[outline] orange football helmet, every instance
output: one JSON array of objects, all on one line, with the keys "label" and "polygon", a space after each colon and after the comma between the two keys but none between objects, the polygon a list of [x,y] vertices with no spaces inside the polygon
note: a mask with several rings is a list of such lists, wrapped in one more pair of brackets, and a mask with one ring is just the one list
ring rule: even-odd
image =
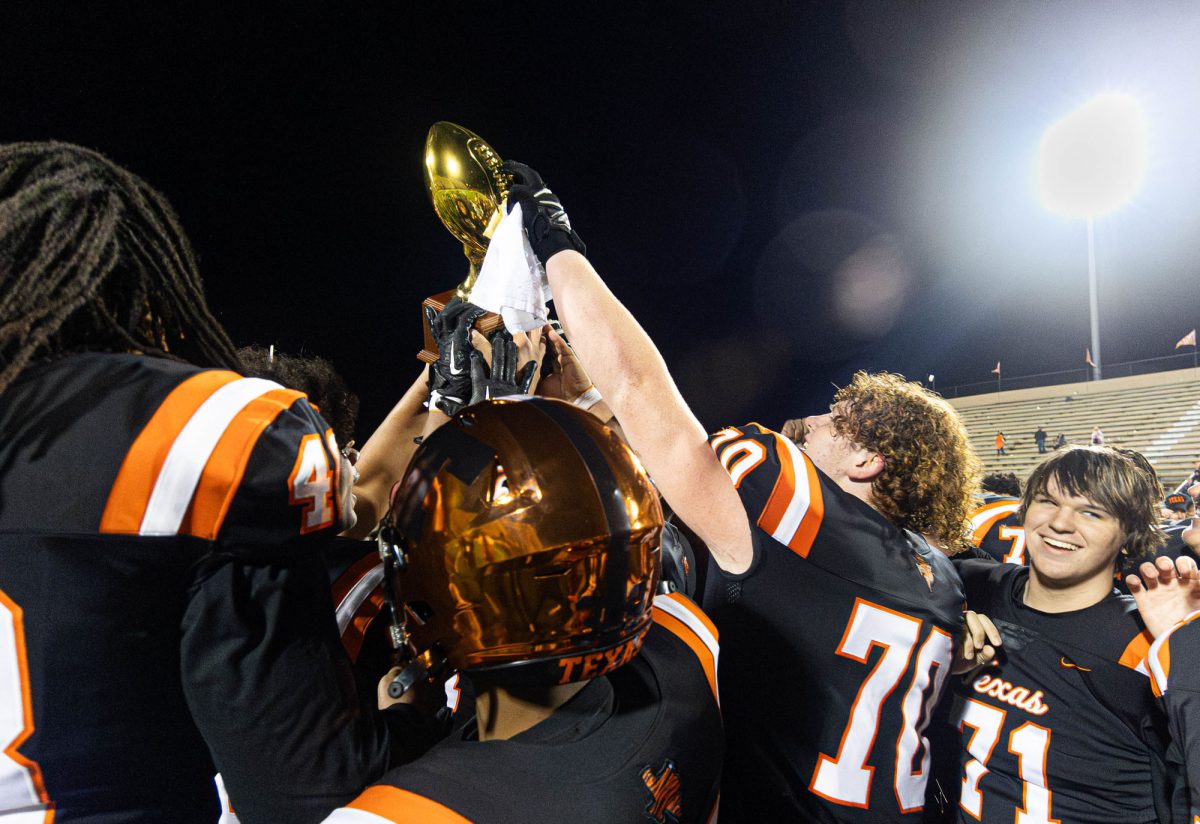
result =
[{"label": "orange football helmet", "polygon": [[475,680],[494,685],[542,685],[584,680],[612,670],[634,657],[651,620],[651,606],[660,574],[660,540],[663,518],[656,491],[633,451],[614,433],[584,411],[558,400],[530,398],[492,401],[467,408],[421,443],[394,494],[380,531],[380,552],[395,559],[393,641],[416,668],[393,694],[400,694],[416,677],[448,667],[468,672]]}]

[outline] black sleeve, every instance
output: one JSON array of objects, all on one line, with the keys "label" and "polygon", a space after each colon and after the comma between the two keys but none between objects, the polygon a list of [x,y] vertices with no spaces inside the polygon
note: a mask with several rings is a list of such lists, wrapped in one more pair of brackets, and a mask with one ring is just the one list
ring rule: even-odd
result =
[{"label": "black sleeve", "polygon": [[325,569],[314,552],[298,552],[294,563],[254,562],[226,553],[212,557],[195,578],[181,627],[181,675],[188,706],[224,780],[237,815],[242,822],[317,822],[385,772],[389,765],[389,735],[382,714],[360,702],[348,660],[338,640]]},{"label": "black sleeve", "polygon": [[1005,573],[1021,569],[1011,564],[1002,564],[991,558],[965,557],[965,554],[951,559],[963,582],[968,608],[986,614],[990,603],[1001,585],[1001,580]]}]

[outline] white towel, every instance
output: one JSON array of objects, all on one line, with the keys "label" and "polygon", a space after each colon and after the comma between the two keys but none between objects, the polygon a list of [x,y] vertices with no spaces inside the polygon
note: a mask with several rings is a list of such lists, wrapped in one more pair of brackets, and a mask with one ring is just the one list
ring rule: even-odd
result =
[{"label": "white towel", "polygon": [[475,284],[470,294],[470,302],[486,310],[500,314],[509,332],[533,330],[546,324],[548,320],[547,304],[552,298],[544,269],[534,254],[524,230],[520,204],[516,204],[508,214],[503,216],[491,239]]}]

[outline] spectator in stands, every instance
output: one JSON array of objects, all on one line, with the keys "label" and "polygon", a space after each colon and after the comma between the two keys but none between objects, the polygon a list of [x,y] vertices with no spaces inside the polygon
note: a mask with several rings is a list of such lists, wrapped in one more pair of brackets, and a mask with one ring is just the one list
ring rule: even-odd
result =
[{"label": "spectator in stands", "polygon": [[1091,436],[1091,445],[1098,446],[1104,445],[1105,441],[1104,435],[1099,426],[1094,426]]},{"label": "spectator in stands", "polygon": [[1040,455],[1046,453],[1046,444],[1047,434],[1043,427],[1039,426],[1034,435],[1035,442]]},{"label": "spectator in stands", "polygon": [[997,456],[1006,455],[1005,448],[1006,440],[1003,432],[998,432],[995,438],[995,445]]},{"label": "spectator in stands", "polygon": [[985,475],[981,481],[981,488],[986,493],[1019,498],[1021,494],[1021,487],[1020,482],[1015,473],[1011,472],[1004,473],[996,472]]},{"label": "spectator in stands", "polygon": [[1053,449],[1057,450],[1062,448],[1067,445],[1067,439],[1064,433],[1060,433],[1055,440],[1053,445]]}]

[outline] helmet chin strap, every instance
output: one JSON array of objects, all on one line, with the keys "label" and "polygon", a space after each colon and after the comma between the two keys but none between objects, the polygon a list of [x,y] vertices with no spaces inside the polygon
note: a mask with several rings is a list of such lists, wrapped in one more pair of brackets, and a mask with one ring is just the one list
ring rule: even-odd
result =
[{"label": "helmet chin strap", "polygon": [[407,557],[397,543],[395,529],[385,525],[380,531],[377,541],[378,551],[384,568],[383,572],[382,587],[389,616],[389,637],[394,653],[394,666],[401,668],[388,684],[387,693],[390,698],[397,699],[419,682],[424,681],[434,684],[444,671],[447,659],[441,648],[435,644],[426,654],[418,654],[413,648],[407,626],[408,616],[422,625],[428,616],[422,616],[419,609],[409,609],[400,599],[395,588],[395,576],[407,569]]}]

